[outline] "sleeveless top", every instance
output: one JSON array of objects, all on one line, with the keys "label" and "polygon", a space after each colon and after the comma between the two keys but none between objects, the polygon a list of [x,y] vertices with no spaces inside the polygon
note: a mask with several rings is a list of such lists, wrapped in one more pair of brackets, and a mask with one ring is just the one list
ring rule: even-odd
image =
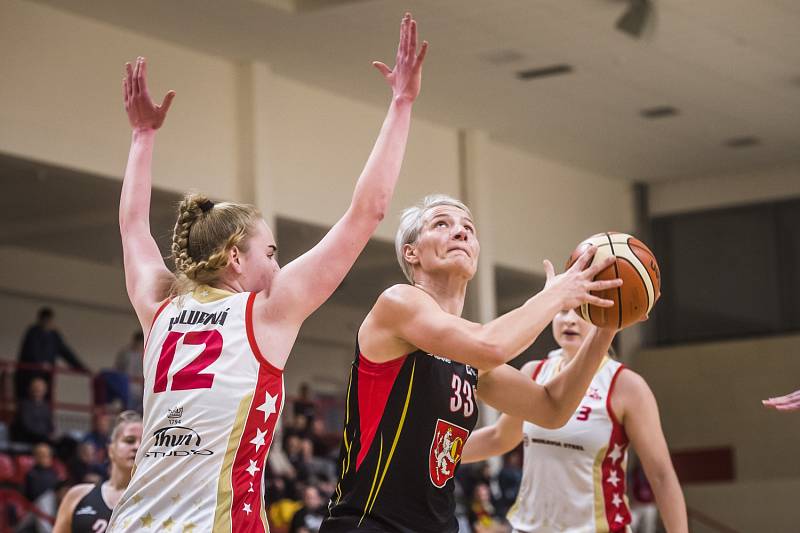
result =
[{"label": "sleeveless top", "polygon": [[107,505],[102,496],[102,488],[103,482],[100,482],[78,502],[72,515],[71,528],[72,533],[104,533],[111,517],[112,511]]},{"label": "sleeveless top", "polygon": [[284,399],[283,373],[264,359],[255,341],[252,312],[256,293],[230,293],[202,285],[192,293],[164,303],[155,316],[144,352],[144,408],[143,439],[137,454],[132,479],[113,514],[109,530],[115,532],[129,531],[268,532],[264,504],[263,473],[275,426],[282,410]]},{"label": "sleeveless top", "polygon": [[455,516],[454,483],[452,479],[460,462],[462,448],[477,421],[478,413],[476,393],[478,372],[470,366],[419,350],[386,363],[374,363],[363,357],[356,343],[356,354],[351,369],[347,393],[345,421],[339,464],[339,481],[329,506],[329,514],[320,529],[322,533],[387,531],[410,533],[447,533],[459,531]]},{"label": "sleeveless top", "polygon": [[[625,488],[628,440],[623,427],[617,420],[611,409],[611,399],[616,378],[624,367],[621,363],[606,357],[600,365],[581,404],[566,425],[556,430],[545,429],[528,422],[523,423],[523,441],[524,451],[523,474],[517,500],[508,513],[508,519],[516,532],[561,532],[565,533],[628,532],[631,519]],[[559,351],[536,366],[532,377],[538,384],[545,384],[557,374],[565,362]]]}]

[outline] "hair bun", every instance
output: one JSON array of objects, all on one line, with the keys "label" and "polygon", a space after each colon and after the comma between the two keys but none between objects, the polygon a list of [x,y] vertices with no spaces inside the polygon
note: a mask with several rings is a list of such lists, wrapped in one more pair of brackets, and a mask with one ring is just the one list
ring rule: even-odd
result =
[{"label": "hair bun", "polygon": [[211,210],[214,206],[214,202],[210,200],[206,199],[206,200],[198,204],[198,207],[203,211],[201,212],[206,213]]}]

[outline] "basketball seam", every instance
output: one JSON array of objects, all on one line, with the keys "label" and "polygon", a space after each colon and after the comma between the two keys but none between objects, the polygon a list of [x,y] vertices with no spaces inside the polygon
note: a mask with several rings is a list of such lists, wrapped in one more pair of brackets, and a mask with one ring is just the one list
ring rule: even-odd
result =
[{"label": "basketball seam", "polygon": [[[623,314],[622,307],[622,302],[621,287],[617,287],[618,309],[618,328],[622,328],[622,318]],[[615,258],[614,264],[615,278],[619,278],[619,272],[617,264],[617,258],[614,250],[614,246],[609,233],[605,233],[607,240],[608,238],[609,245],[611,249],[611,253]]]},{"label": "basketball seam", "polygon": [[[639,271],[632,262],[632,261],[627,258],[623,257],[617,257],[618,260],[622,260],[628,263],[632,266],[632,270],[637,274],[641,281],[643,286],[646,286],[646,282]],[[650,296],[649,292],[645,289],[645,294],[647,295],[648,305],[648,311],[651,308],[650,303]]]}]

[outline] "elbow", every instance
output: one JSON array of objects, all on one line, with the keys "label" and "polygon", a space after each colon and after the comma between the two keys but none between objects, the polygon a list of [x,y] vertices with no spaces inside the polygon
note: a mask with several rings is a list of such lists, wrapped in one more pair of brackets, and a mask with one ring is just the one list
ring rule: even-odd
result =
[{"label": "elbow", "polygon": [[563,416],[559,414],[547,417],[545,420],[540,420],[535,422],[536,424],[545,429],[552,430],[556,430],[562,428],[569,420],[569,416]]},{"label": "elbow", "polygon": [[481,363],[479,370],[485,371],[489,371],[506,363],[508,354],[507,350],[501,345],[493,341],[481,340],[478,347],[479,359]]},{"label": "elbow", "polygon": [[388,210],[390,196],[386,194],[379,194],[374,197],[358,203],[353,206],[354,213],[359,219],[370,222],[376,226],[385,218]]}]

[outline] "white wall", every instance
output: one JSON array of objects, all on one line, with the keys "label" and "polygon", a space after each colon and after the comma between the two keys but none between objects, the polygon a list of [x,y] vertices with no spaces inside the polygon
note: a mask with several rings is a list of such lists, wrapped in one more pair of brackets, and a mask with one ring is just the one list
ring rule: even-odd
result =
[{"label": "white wall", "polygon": [[526,153],[520,150],[493,143],[490,152],[494,195],[492,210],[495,217],[492,234],[497,262],[510,267],[543,273],[542,260],[546,258],[551,260],[557,269],[561,268],[578,243],[593,234],[605,231],[633,231],[633,198],[631,186],[623,181],[594,174]]},{"label": "white wall", "polygon": [[800,166],[787,166],[778,168],[767,169],[731,175],[705,176],[661,182],[651,185],[649,199],[651,215],[656,216],[703,209],[719,208],[765,201],[776,200],[788,197],[800,197]]}]

